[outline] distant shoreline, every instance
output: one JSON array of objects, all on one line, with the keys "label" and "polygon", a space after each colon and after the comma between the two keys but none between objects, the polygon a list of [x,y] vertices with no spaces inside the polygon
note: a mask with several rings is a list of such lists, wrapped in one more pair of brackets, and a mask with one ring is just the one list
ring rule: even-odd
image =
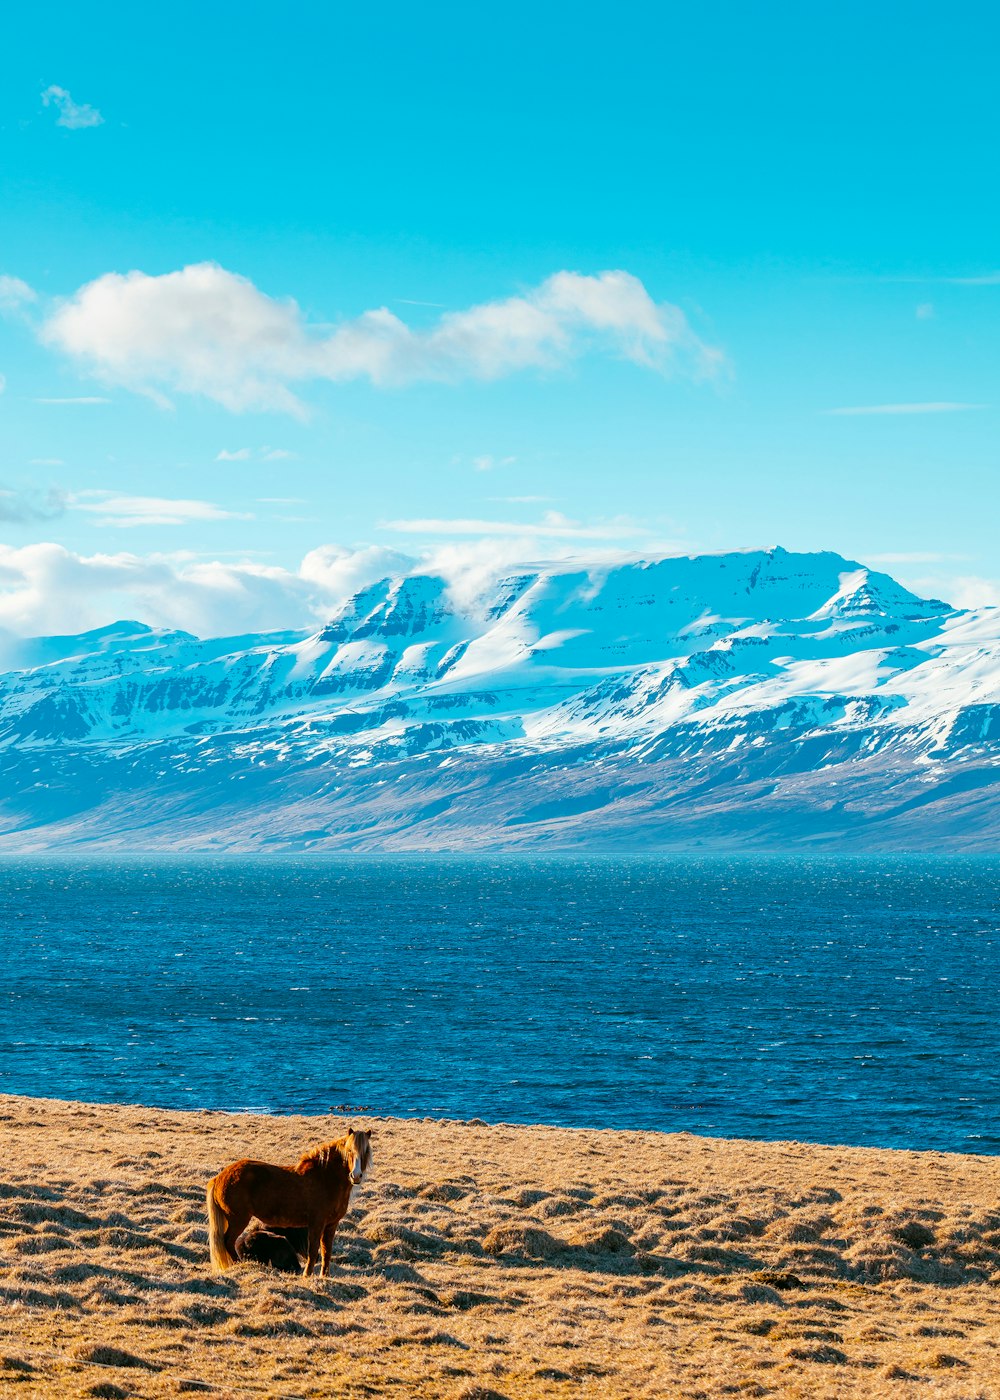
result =
[{"label": "distant shoreline", "polygon": [[295,1109],[279,1109],[258,1105],[218,1108],[184,1106],[148,1102],[86,1099],[81,1100],[0,1090],[0,1109],[5,1101],[35,1105],[50,1105],[55,1109],[80,1109],[129,1113],[162,1113],[185,1118],[219,1118],[236,1120],[272,1120],[279,1123],[324,1123],[368,1120],[411,1125],[429,1124],[441,1127],[509,1131],[544,1131],[598,1137],[611,1134],[630,1137],[697,1140],[702,1142],[766,1147],[897,1154],[907,1156],[985,1160],[996,1162],[1000,1153],[906,1147],[878,1144],[861,1144],[814,1141],[810,1139],[757,1136],[739,1136],[631,1126],[611,1126],[518,1120],[487,1120],[480,1117],[463,1118],[422,1113],[387,1115],[364,1105],[345,1107],[334,1105],[326,1113]]}]

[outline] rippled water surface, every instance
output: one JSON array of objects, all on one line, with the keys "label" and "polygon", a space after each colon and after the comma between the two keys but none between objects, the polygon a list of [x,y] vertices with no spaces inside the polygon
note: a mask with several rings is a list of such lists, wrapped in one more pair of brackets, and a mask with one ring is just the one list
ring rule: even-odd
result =
[{"label": "rippled water surface", "polygon": [[463,857],[352,858],[306,857],[4,860],[0,865],[0,1090],[25,1094],[161,1105],[319,1111],[347,1103],[382,1113],[628,1127],[1000,1153],[998,987],[1000,861],[991,858]]}]

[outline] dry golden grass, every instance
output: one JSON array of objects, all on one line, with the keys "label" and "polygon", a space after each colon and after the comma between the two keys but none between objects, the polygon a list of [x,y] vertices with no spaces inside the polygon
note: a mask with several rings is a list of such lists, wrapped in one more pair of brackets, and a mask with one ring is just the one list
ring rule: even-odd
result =
[{"label": "dry golden grass", "polygon": [[346,1120],[167,1112],[0,1097],[0,1394],[22,1396],[384,1396],[486,1400],[540,1396],[661,1397],[1000,1397],[1000,1216],[996,1159],[624,1133],[376,1119],[375,1167],[339,1232],[333,1278],[296,1279],[245,1264],[222,1276],[209,1273],[203,1207],[204,1183],[225,1163],[243,1155],[293,1161],[306,1146],[341,1134]]}]

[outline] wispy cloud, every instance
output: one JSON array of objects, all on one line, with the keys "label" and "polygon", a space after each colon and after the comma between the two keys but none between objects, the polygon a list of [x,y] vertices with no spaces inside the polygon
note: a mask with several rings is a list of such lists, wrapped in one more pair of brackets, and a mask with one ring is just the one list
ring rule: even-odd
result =
[{"label": "wispy cloud", "polygon": [[382,522],[380,528],[394,532],[428,536],[502,536],[558,539],[562,538],[608,540],[636,538],[649,532],[634,522],[623,520],[588,525],[570,519],[558,512],[548,512],[541,522],[522,522],[489,520],[470,518],[431,518],[399,519]]},{"label": "wispy cloud", "polygon": [[57,85],[50,85],[41,94],[43,103],[46,107],[54,106],[58,112],[56,124],[65,128],[74,130],[95,127],[104,123],[104,119],[99,110],[88,104],[75,102],[67,90]]},{"label": "wispy cloud", "polygon": [[947,596],[959,608],[1000,607],[1000,579],[977,576],[961,576],[953,581]]},{"label": "wispy cloud", "polygon": [[251,518],[202,500],[123,495],[103,490],[91,490],[78,493],[67,498],[67,504],[71,509],[95,515],[99,525],[126,528],[141,526],[181,526],[199,522]]},{"label": "wispy cloud", "polygon": [[41,338],[105,381],[162,399],[162,390],[207,396],[233,411],[268,410],[304,415],[305,409],[291,387],[303,382],[366,379],[382,388],[424,381],[492,380],[530,369],[552,371],[591,350],[606,351],[657,373],[683,373],[695,379],[711,378],[725,367],[724,353],[699,338],[678,306],[654,301],[639,279],[621,270],[588,275],[563,270],[519,295],[446,313],[427,329],[414,329],[384,306],[325,330],[307,323],[295,301],[270,298],[249,281],[211,262],[159,276],[109,273],[82,287],[42,324]]},{"label": "wispy cloud", "polygon": [[0,278],[0,313],[22,312],[24,308],[37,300],[37,295],[33,288],[21,279],[14,276],[3,274]]},{"label": "wispy cloud", "polygon": [[917,551],[909,552],[889,552],[877,554],[865,554],[865,562],[887,566],[954,562],[969,557],[964,555],[937,552]]},{"label": "wispy cloud", "polygon": [[109,404],[111,400],[107,397],[97,396],[76,396],[72,397],[36,397],[33,402],[45,405],[79,405],[88,406]]},{"label": "wispy cloud", "polygon": [[876,280],[883,283],[889,283],[913,285],[931,285],[977,287],[1000,286],[1000,270],[990,270],[980,273],[962,275],[946,274],[901,274],[880,276]]},{"label": "wispy cloud", "polygon": [[246,461],[256,456],[263,461],[275,461],[292,459],[296,454],[288,450],[264,445],[255,451],[248,447],[242,447],[234,450],[224,449],[220,450],[216,457],[217,461],[227,462]]},{"label": "wispy cloud", "polygon": [[986,273],[970,276],[957,276],[945,277],[937,280],[953,285],[977,287],[982,286],[993,286],[1000,285],[1000,271],[992,271]]},{"label": "wispy cloud", "polygon": [[973,575],[940,574],[917,576],[904,575],[900,579],[904,586],[921,596],[946,599],[953,607],[960,609],[975,609],[989,607],[1000,607],[1000,579]]},{"label": "wispy cloud", "polygon": [[514,456],[497,457],[488,454],[472,458],[473,468],[479,472],[487,472],[502,467],[514,464],[518,458]]},{"label": "wispy cloud", "polygon": [[988,407],[984,404],[944,401],[905,403],[842,407],[822,411],[829,416],[866,416],[951,413],[978,410]]},{"label": "wispy cloud", "polygon": [[915,315],[917,320],[927,320],[934,319],[935,315],[935,309],[932,303],[926,302],[917,305],[915,309]]}]

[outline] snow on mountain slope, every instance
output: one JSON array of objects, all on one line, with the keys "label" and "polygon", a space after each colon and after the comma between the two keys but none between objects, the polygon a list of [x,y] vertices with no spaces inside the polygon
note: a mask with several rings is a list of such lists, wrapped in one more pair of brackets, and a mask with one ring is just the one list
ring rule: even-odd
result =
[{"label": "snow on mountain slope", "polygon": [[0,683],[0,843],[12,847],[56,844],[293,846],[672,845],[688,842],[945,844],[978,849],[1000,835],[1000,608],[961,613],[833,553],[801,554],[770,550],[588,566],[573,562],[529,567],[468,593],[429,573],[384,579],[354,596],[314,635],[294,632],[209,640],[125,622],[77,637],[52,637],[11,644]]}]

